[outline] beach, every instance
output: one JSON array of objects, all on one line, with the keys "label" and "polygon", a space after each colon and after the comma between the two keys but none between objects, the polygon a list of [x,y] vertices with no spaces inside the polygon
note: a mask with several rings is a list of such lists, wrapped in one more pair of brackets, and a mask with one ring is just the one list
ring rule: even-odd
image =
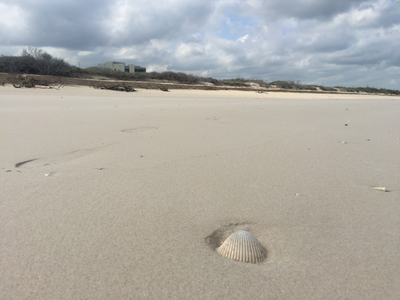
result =
[{"label": "beach", "polygon": [[[66,86],[59,89],[17,89],[9,85],[0,88],[0,292],[3,299],[400,299],[400,97],[391,96],[255,92],[248,91],[154,90],[141,89],[132,93],[110,91],[81,86]],[[215,251],[215,231],[226,235],[237,230],[246,230],[252,233],[268,251],[263,263],[247,264],[224,258]],[[386,187],[385,193],[373,187]]]}]

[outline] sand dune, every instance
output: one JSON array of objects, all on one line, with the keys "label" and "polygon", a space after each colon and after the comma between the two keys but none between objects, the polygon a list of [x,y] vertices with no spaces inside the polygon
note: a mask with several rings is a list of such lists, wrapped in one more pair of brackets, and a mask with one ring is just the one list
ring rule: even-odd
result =
[{"label": "sand dune", "polygon": [[[0,299],[399,299],[400,291],[400,117],[400,101],[398,97],[216,91],[172,90],[168,93],[155,90],[143,90],[133,93],[96,90],[88,87],[65,87],[59,90],[0,88],[0,242]],[[214,252],[216,233],[224,237],[237,230],[249,230],[267,250],[267,260],[255,265],[235,262]],[[376,186],[388,188],[389,192],[374,190]]]}]

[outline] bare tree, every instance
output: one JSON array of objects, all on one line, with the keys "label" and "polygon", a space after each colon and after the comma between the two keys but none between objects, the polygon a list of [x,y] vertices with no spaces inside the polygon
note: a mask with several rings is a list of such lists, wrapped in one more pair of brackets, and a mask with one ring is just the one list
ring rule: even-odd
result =
[{"label": "bare tree", "polygon": [[62,59],[57,58],[53,58],[50,54],[40,49],[33,47],[29,47],[22,51],[22,58],[24,58],[26,62],[30,65],[32,73],[43,75],[54,75],[63,76],[67,75],[72,71],[72,67]]}]

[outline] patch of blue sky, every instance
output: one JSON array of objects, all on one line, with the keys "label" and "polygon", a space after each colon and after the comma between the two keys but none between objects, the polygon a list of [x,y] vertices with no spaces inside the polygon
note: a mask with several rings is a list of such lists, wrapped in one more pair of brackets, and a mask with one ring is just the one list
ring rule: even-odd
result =
[{"label": "patch of blue sky", "polygon": [[257,22],[253,18],[249,17],[241,16],[232,13],[228,13],[224,19],[222,23],[220,28],[216,31],[217,35],[221,38],[234,41],[247,34],[251,31],[257,26]]}]

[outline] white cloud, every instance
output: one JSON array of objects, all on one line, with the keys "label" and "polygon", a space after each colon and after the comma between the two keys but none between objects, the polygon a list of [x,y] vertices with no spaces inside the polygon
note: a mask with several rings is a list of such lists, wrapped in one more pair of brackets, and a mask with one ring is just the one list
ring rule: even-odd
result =
[{"label": "white cloud", "polygon": [[176,57],[181,59],[190,58],[195,56],[199,56],[204,55],[205,51],[203,46],[201,44],[197,43],[181,43],[177,48],[175,52]]},{"label": "white cloud", "polygon": [[147,72],[163,72],[168,70],[168,65],[159,65],[156,64],[152,65],[148,65],[147,68]]},{"label": "white cloud", "polygon": [[238,39],[237,41],[243,43],[247,41],[249,37],[249,35],[247,34],[243,36]]}]

